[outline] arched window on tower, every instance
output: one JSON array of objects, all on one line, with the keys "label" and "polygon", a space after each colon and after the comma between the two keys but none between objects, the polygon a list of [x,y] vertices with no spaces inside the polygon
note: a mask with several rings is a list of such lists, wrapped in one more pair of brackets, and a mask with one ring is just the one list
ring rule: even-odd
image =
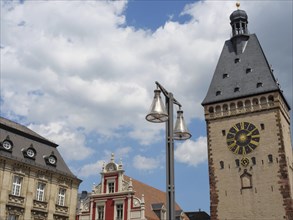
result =
[{"label": "arched window on tower", "polygon": [[224,162],[222,161],[220,161],[220,168],[223,169],[224,169]]},{"label": "arched window on tower", "polygon": [[252,101],[254,106],[257,106],[259,103],[257,98],[254,98],[253,101]]},{"label": "arched window on tower", "polygon": [[256,165],[256,159],[257,158],[253,157],[251,159],[253,165]]},{"label": "arched window on tower", "polygon": [[241,166],[240,165],[240,163],[239,159],[237,159],[235,160],[236,166],[237,167]]}]

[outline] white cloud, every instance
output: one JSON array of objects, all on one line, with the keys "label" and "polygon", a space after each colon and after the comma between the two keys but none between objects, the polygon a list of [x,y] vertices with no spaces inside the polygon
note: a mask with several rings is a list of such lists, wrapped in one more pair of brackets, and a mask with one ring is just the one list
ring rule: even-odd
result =
[{"label": "white cloud", "polygon": [[103,153],[102,158],[105,160],[99,160],[95,162],[91,163],[84,164],[81,168],[76,168],[76,166],[71,167],[78,176],[86,178],[92,176],[97,176],[97,174],[101,172],[103,165],[104,164],[108,164],[106,163],[110,162],[112,156],[112,152],[114,154],[114,162],[120,165],[121,161],[123,165],[124,161],[128,158],[128,154],[132,151],[131,147],[127,146],[128,147],[117,148],[114,152],[108,151],[110,150],[104,150]]},{"label": "white cloud", "polygon": [[95,176],[93,175],[99,176],[97,175],[101,172],[104,162],[105,161],[100,160],[98,161],[90,164],[86,164],[80,168],[81,169],[76,170],[76,174],[77,173],[79,177],[84,178],[86,178],[90,176]]},{"label": "white cloud", "polygon": [[118,160],[122,162],[127,158],[128,158],[129,153],[132,151],[132,148],[128,146],[125,147],[117,148],[116,149],[114,152],[108,151],[110,150],[105,150],[104,153],[104,157],[106,160],[110,160],[112,153],[114,154],[114,158],[116,163],[118,163]]},{"label": "white cloud", "polygon": [[133,167],[139,170],[146,171],[151,171],[155,169],[160,169],[161,165],[161,161],[159,157],[154,158],[142,156],[143,155],[136,155],[133,159]]},{"label": "white cloud", "polygon": [[[152,32],[126,26],[124,13],[128,1],[26,1],[19,5],[17,1],[1,6],[1,70],[1,111],[7,115],[19,115],[26,118],[26,121],[33,122],[37,132],[61,145],[60,148],[68,158],[80,159],[90,155],[91,150],[85,146],[84,134],[79,133],[77,128],[82,128],[86,134],[97,133],[99,137],[114,138],[121,138],[119,131],[126,127],[128,137],[142,145],[150,145],[161,140],[160,136],[164,126],[151,125],[144,119],[153,98],[154,81],[158,81],[177,98],[183,106],[186,121],[190,122],[193,118],[204,118],[203,110],[200,104],[206,93],[224,42],[231,35],[229,16],[236,7],[229,1],[201,1],[187,6],[181,14],[191,14],[192,20],[183,24],[168,20],[165,25]],[[289,98],[292,103],[292,38],[292,25],[282,25],[292,19],[292,2],[271,1],[265,2],[243,1],[241,7],[248,12],[249,20],[249,30],[261,36],[260,44],[265,43],[264,49],[274,65],[276,75]],[[47,136],[47,129],[52,130],[55,122],[64,128]],[[85,150],[83,156],[79,156],[80,148]]]},{"label": "white cloud", "polygon": [[85,137],[80,132],[69,129],[63,123],[59,122],[52,122],[46,125],[41,124],[41,125],[30,124],[28,127],[34,131],[40,134],[43,134],[43,136],[52,141],[60,145],[58,148],[61,152],[63,156],[67,161],[74,160],[82,160],[86,158],[94,152],[93,149],[91,149],[85,146]]},{"label": "white cloud", "polygon": [[198,137],[196,141],[188,140],[184,141],[183,143],[179,144],[178,145],[174,152],[174,156],[176,161],[187,164],[191,166],[196,166],[201,163],[206,161],[207,159],[207,142],[206,137]]}]

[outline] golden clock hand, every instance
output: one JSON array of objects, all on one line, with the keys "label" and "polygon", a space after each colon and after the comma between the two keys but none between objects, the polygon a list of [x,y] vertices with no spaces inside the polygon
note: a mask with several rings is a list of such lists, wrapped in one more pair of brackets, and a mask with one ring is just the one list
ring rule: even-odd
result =
[{"label": "golden clock hand", "polygon": [[249,132],[246,136],[251,136],[251,134],[258,128],[254,128],[253,130]]}]

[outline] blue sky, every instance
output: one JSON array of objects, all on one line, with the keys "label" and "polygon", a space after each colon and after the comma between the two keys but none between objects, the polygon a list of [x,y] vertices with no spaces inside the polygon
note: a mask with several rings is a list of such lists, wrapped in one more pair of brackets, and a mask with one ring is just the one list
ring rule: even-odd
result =
[{"label": "blue sky", "polygon": [[[152,101],[155,81],[159,81],[166,89],[172,92],[177,100],[182,104],[186,121],[193,136],[189,141],[175,142],[175,178],[176,200],[185,211],[203,210],[209,213],[209,193],[206,142],[206,131],[203,110],[201,103],[205,96],[225,40],[230,39],[229,15],[236,9],[234,1],[30,1],[1,1],[1,116],[25,125],[59,145],[58,149],[73,172],[83,181],[79,189],[90,191],[93,183],[97,184],[100,180],[100,172],[103,161],[109,161],[111,153],[115,154],[116,163],[122,160],[125,170],[125,174],[159,189],[165,191],[165,125],[149,123],[144,119]],[[241,1],[241,8],[247,11],[249,19],[248,27],[251,33],[256,33],[269,62],[272,66],[289,102],[292,107],[292,1]]]}]

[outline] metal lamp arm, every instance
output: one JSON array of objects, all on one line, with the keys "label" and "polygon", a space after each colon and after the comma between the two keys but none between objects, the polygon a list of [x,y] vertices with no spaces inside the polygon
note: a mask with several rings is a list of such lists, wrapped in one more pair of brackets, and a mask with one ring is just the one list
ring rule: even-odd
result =
[{"label": "metal lamp arm", "polygon": [[[165,96],[166,97],[169,99],[170,98],[169,93],[160,83],[156,81],[155,84],[156,82],[156,84],[163,93]],[[182,106],[173,96],[172,101],[173,99],[173,104],[175,104],[179,106],[180,108]]]}]

